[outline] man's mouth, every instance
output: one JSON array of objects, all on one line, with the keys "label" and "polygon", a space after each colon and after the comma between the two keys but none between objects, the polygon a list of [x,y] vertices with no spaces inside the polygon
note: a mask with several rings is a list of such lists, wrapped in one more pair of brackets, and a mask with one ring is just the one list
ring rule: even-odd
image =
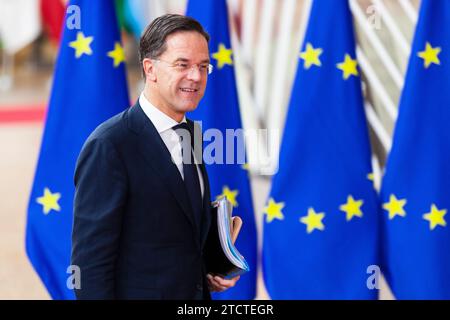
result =
[{"label": "man's mouth", "polygon": [[181,88],[179,89],[183,92],[192,93],[194,93],[198,91],[198,89],[188,88]]}]

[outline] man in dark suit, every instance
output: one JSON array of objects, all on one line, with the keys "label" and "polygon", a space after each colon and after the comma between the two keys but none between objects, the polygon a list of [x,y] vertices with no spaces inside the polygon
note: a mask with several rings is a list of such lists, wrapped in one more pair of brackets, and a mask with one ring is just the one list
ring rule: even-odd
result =
[{"label": "man in dark suit", "polygon": [[76,290],[77,299],[210,299],[210,291],[222,291],[235,285],[239,277],[229,280],[206,273],[203,250],[211,222],[210,211],[210,192],[207,174],[203,163],[196,164],[191,150],[192,140],[180,138],[194,135],[194,123],[186,119],[185,113],[195,109],[203,96],[208,76],[211,70],[208,47],[209,36],[195,19],[179,15],[166,15],[155,19],[147,28],[140,40],[140,59],[145,79],[145,87],[137,103],[132,107],[101,124],[90,136],[83,147],[76,166],[72,258],[72,264],[81,267],[81,288]]}]

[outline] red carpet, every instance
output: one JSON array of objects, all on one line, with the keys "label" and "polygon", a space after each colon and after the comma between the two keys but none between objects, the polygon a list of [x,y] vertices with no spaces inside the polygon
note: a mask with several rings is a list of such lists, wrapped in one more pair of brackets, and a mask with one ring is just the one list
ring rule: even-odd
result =
[{"label": "red carpet", "polygon": [[46,112],[46,107],[39,105],[37,106],[9,106],[0,108],[0,124],[11,123],[39,123],[44,121]]}]

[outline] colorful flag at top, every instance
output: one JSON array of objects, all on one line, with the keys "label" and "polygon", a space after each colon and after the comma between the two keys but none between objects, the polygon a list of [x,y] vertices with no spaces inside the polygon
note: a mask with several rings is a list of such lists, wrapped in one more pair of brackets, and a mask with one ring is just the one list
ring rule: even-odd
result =
[{"label": "colorful flag at top", "polygon": [[114,8],[114,2],[109,0],[73,0],[69,5],[77,6],[66,17],[54,79],[41,148],[33,185],[29,201],[26,235],[26,250],[29,258],[53,299],[74,299],[71,276],[75,276],[74,269],[70,267],[72,221],[74,188],[73,177],[76,160],[86,138],[101,122],[122,111],[130,105],[125,74],[125,58]]},{"label": "colorful flag at top", "polygon": [[50,39],[57,44],[60,42],[64,19],[66,8],[66,4],[64,0],[40,0],[40,8],[42,19],[43,26]]},{"label": "colorful flag at top", "polygon": [[355,42],[352,18],[347,1],[324,0],[313,2],[305,39],[298,56],[299,60],[280,152],[279,170],[273,178],[271,192],[264,211],[263,259],[263,275],[269,296],[274,299],[377,299],[376,280],[371,281],[372,272],[379,263],[378,234],[379,214],[377,196],[371,180],[371,153],[366,120],[364,113],[360,74],[355,54]]}]

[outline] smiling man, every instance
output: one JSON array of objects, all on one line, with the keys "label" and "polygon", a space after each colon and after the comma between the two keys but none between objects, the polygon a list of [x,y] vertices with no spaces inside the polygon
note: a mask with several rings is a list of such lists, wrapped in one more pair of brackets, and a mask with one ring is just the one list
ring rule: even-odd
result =
[{"label": "smiling man", "polygon": [[208,44],[209,36],[195,19],[179,15],[165,15],[155,19],[147,28],[140,39],[140,60],[145,81],[145,88],[135,105],[100,125],[88,138],[81,152],[76,166],[75,179],[74,219],[72,239],[72,264],[81,267],[81,288],[76,290],[77,299],[210,299],[210,291],[222,291],[234,286],[239,277],[229,280],[209,274],[205,267],[203,250],[211,222],[210,203],[210,192],[207,174],[202,161],[195,161],[191,148],[194,139],[183,139],[186,135],[194,137],[194,123],[185,117],[186,112],[194,110],[204,95],[208,77],[212,70],[209,60]]}]

